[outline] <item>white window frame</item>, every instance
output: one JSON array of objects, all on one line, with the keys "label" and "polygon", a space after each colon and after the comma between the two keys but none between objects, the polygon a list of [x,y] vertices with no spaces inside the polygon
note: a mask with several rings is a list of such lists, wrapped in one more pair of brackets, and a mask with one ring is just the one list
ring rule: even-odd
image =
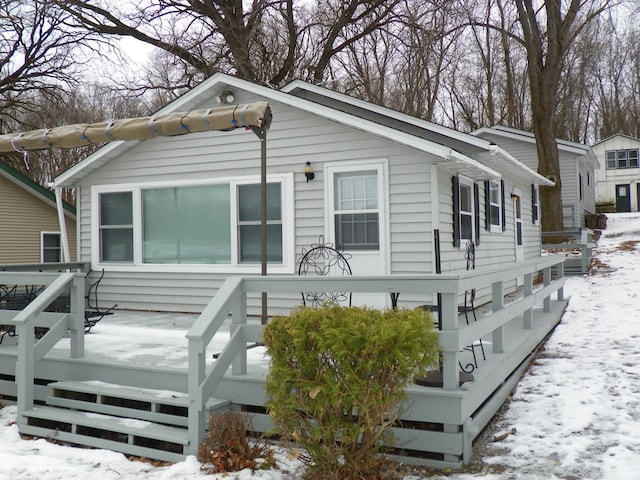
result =
[{"label": "white window frame", "polygon": [[376,255],[381,255],[384,260],[385,271],[390,271],[390,261],[387,254],[388,248],[388,235],[387,226],[389,222],[389,197],[385,180],[388,176],[388,165],[386,159],[355,160],[346,164],[342,163],[338,164],[330,163],[325,164],[325,198],[329,201],[325,213],[325,231],[331,242],[335,242],[336,238],[335,225],[335,194],[334,175],[344,173],[354,173],[368,171],[376,171],[377,175],[379,203],[378,207],[379,221],[379,250],[354,250],[350,252],[359,256]]},{"label": "white window frame", "polygon": [[[524,247],[525,237],[523,217],[523,197],[521,191],[514,188],[512,194],[513,213],[514,223],[514,240],[516,261],[522,261],[524,258]],[[521,242],[518,244],[518,230],[521,234]],[[517,203],[519,203],[519,217],[518,214],[518,207]]]},{"label": "white window frame", "polygon": [[[252,175],[238,178],[227,177],[223,178],[182,181],[167,181],[127,184],[92,186],[91,191],[91,260],[93,269],[104,269],[108,271],[139,272],[171,272],[259,274],[261,270],[261,263],[238,263],[238,235],[237,186],[245,184],[260,184],[260,175]],[[213,184],[229,184],[230,192],[231,248],[232,252],[230,264],[149,264],[143,263],[142,218],[142,191],[146,189],[187,187],[194,186],[215,185]],[[133,262],[129,263],[100,262],[100,194],[105,193],[125,192],[131,190],[133,206],[134,251]],[[268,273],[295,273],[295,260],[294,241],[295,237],[294,186],[294,173],[267,175],[267,183],[281,183],[282,226],[283,230],[282,241],[282,263],[268,263]]]},{"label": "white window frame", "polygon": [[[44,256],[45,248],[45,236],[50,235],[57,235],[60,240],[60,245],[58,249],[59,251],[59,258],[58,262],[61,262],[63,258],[63,254],[62,239],[61,232],[57,231],[40,231],[40,263],[45,263],[45,254]],[[53,261],[49,263],[54,263]]]},{"label": "white window frame", "polygon": [[[539,225],[541,220],[540,194],[540,187],[538,184],[534,184],[535,197],[535,205],[536,211],[535,218],[532,223],[535,225]],[[534,199],[531,200],[534,201]]]},{"label": "white window frame", "polygon": [[[475,244],[477,240],[476,236],[475,213],[476,206],[475,205],[474,181],[473,180],[463,176],[458,176],[459,181],[458,186],[458,207],[459,213],[458,217],[459,222],[460,246],[461,249],[466,248],[465,241],[471,241]],[[461,190],[463,186],[468,187],[470,191],[471,209],[472,210],[468,211],[462,209],[462,199]],[[463,237],[462,220],[463,215],[470,216],[471,220],[471,238]]]},{"label": "white window frame", "polygon": [[[503,216],[502,207],[503,209],[502,202],[503,195],[502,188],[502,183],[498,180],[489,180],[489,196],[486,200],[489,204],[489,211],[491,211],[491,208],[495,206],[498,208],[498,215],[497,219],[498,223],[493,223],[493,219],[490,215],[489,224],[490,228],[490,232],[495,233],[503,233],[503,227],[502,222]],[[497,203],[492,201],[491,197],[492,185],[496,188],[498,195]]]}]

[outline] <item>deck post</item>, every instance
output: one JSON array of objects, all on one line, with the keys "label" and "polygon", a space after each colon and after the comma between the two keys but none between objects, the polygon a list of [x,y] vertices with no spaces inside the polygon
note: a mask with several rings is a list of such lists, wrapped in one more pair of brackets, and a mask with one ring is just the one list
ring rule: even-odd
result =
[{"label": "deck post", "polygon": [[[531,297],[533,294],[533,273],[528,273],[523,276],[524,278],[523,292],[525,298]],[[533,317],[533,308],[529,308],[524,311],[523,316],[523,329],[527,330],[532,329]]]},{"label": "deck post", "polygon": [[188,342],[188,393],[189,398],[188,411],[188,421],[189,443],[185,450],[187,454],[196,455],[199,442],[204,437],[206,425],[205,410],[205,399],[203,398],[200,386],[205,378],[206,366],[205,355],[206,351],[203,344],[203,340],[201,337],[196,339],[190,338]]},{"label": "deck post", "polygon": [[[561,262],[557,267],[557,280],[563,279],[564,275],[564,267],[565,263]],[[560,286],[557,291],[557,300],[559,301],[563,301],[564,299],[564,287]]]},{"label": "deck post", "polygon": [[[231,336],[235,333],[235,329],[240,328],[247,323],[246,307],[247,299],[247,293],[241,290],[237,297],[237,301],[232,308],[232,324],[230,332]],[[232,374],[237,375],[243,375],[247,373],[247,348],[241,348],[240,353],[235,356],[232,365]]]},{"label": "deck post", "polygon": [[[545,287],[551,284],[551,267],[547,267],[543,269],[543,286]],[[549,295],[543,299],[543,311],[548,314],[551,310],[551,296]],[[560,265],[564,265],[564,261],[563,263]]]},{"label": "deck post", "polygon": [[[443,360],[442,371],[443,379],[443,390],[458,390],[459,386],[459,351],[442,351]],[[442,319],[442,330],[458,330],[458,319],[457,294],[453,293],[443,293],[441,297],[442,299],[441,309]]]},{"label": "deck post", "polygon": [[84,275],[75,274],[70,289],[70,313],[71,317],[70,322],[70,354],[71,358],[82,358],[84,355],[84,309],[85,287],[85,280]]},{"label": "deck post", "polygon": [[[504,307],[504,286],[502,281],[499,281],[492,284],[492,312],[496,312],[500,310]],[[502,353],[504,350],[504,330],[501,325],[492,332],[492,339],[493,345],[492,349],[493,353]]]},{"label": "deck post", "polygon": [[34,400],[34,381],[35,371],[34,348],[34,335],[33,322],[28,320],[16,325],[16,330],[18,337],[18,357],[16,367],[17,399],[17,417],[18,425],[24,424],[24,420],[20,413],[33,408]]}]

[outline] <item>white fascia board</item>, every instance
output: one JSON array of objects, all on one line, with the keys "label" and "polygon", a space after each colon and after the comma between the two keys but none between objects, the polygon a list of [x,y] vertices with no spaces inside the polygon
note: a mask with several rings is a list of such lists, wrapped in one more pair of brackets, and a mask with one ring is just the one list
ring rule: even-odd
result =
[{"label": "white fascia board", "polygon": [[374,104],[319,86],[307,83],[301,80],[295,80],[279,90],[283,92],[290,93],[296,89],[300,89],[312,92],[322,96],[379,114],[406,123],[422,128],[440,135],[446,136],[458,141],[466,143],[477,148],[487,149],[490,142],[482,138],[478,137],[427,121],[384,107]]},{"label": "white fascia board", "polygon": [[492,145],[491,150],[491,155],[498,155],[513,164],[516,168],[520,170],[528,177],[533,179],[536,184],[547,186],[552,186],[556,184],[553,182],[529,167],[520,161],[508,152],[496,145]]},{"label": "white fascia board", "polygon": [[477,171],[481,174],[479,179],[483,179],[487,180],[494,179],[499,179],[503,176],[498,172],[490,167],[483,164],[461,153],[451,149],[445,159],[455,164],[460,164],[473,170]]},{"label": "white fascia board", "polygon": [[[483,127],[472,132],[470,135],[482,137],[483,134],[493,135],[520,141],[532,144],[536,144],[536,139],[533,133],[502,126],[494,126],[492,127]],[[570,153],[581,155],[588,155],[589,146],[584,144],[561,139],[555,139],[559,150]]]},{"label": "white fascia board", "polygon": [[[452,149],[444,145],[420,138],[413,135],[360,118],[286,93],[223,74],[217,73],[159,111],[158,114],[162,114],[180,111],[187,105],[197,102],[201,96],[210,96],[212,87],[218,83],[227,88],[237,88],[329,120],[334,121],[348,127],[381,137],[413,149],[442,158],[465,158],[464,162],[467,167],[483,175],[500,176],[497,172],[470,158],[456,152],[452,155]],[[72,186],[77,177],[91,165],[102,160],[108,155],[115,156],[136,145],[138,141],[117,141],[109,144],[99,150],[55,179],[54,186]],[[481,148],[488,150],[490,143],[482,139]],[[421,121],[415,125],[421,126]],[[452,132],[451,128],[446,131]]]},{"label": "white fascia board", "polygon": [[103,160],[106,155],[108,159],[113,158],[138,144],[140,141],[134,140],[132,141],[115,141],[106,145],[87,157],[83,160],[56,177],[52,183],[52,187],[70,187],[74,186],[76,176],[94,164]]}]

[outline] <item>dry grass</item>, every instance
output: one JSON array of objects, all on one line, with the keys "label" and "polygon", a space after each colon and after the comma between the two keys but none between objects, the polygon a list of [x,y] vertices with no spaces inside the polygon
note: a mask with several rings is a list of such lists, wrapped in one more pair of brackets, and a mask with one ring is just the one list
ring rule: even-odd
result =
[{"label": "dry grass", "polygon": [[272,452],[265,441],[259,439],[251,441],[247,433],[253,429],[248,414],[240,412],[229,411],[209,417],[209,430],[206,437],[201,442],[198,449],[197,458],[203,465],[203,470],[207,473],[235,472],[248,468],[252,470],[270,468],[275,465]]}]

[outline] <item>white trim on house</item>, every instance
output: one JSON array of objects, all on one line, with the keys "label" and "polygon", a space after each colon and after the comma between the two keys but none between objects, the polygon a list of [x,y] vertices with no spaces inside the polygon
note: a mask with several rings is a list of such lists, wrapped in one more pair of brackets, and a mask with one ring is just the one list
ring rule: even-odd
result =
[{"label": "white trim on house", "polygon": [[[532,144],[536,143],[535,135],[533,133],[499,125],[495,125],[491,127],[483,127],[472,132],[471,135],[480,137],[484,134],[495,135],[521,141]],[[555,139],[559,150],[578,155],[584,156],[589,162],[594,169],[599,168],[600,164],[590,146],[585,144],[570,141],[562,139]]]},{"label": "white trim on house", "polygon": [[[240,264],[237,260],[238,239],[237,234],[237,215],[233,210],[238,206],[235,200],[237,185],[260,184],[260,175],[251,175],[238,178],[225,177],[212,179],[207,179],[106,185],[91,186],[91,261],[93,270],[101,270],[125,272],[163,272],[260,274],[261,269],[260,263]],[[230,184],[231,232],[230,244],[232,249],[231,264],[145,264],[143,260],[142,241],[141,192],[145,189],[210,185]],[[99,194],[131,191],[133,195],[133,212],[134,249],[132,262],[100,262],[100,231]],[[267,267],[269,273],[292,274],[295,270],[295,246],[294,173],[289,173],[267,175],[267,183],[282,183],[281,196],[283,239],[282,249],[283,257],[281,264],[269,263]]]},{"label": "white trim on house", "polygon": [[[215,74],[158,112],[158,114],[163,114],[191,109],[197,106],[205,95],[208,99],[212,94],[214,85],[220,84],[219,89],[237,88],[321,117],[354,129],[368,133],[440,158],[445,168],[450,161],[453,170],[478,180],[502,177],[497,171],[463,154],[443,145],[416,136],[412,134],[395,129],[288,94],[223,74]],[[76,186],[86,175],[97,169],[107,161],[120,155],[139,143],[137,140],[132,142],[114,142],[99,150],[55,179],[55,186],[66,187]],[[448,138],[452,138],[460,133],[446,128]]]}]

